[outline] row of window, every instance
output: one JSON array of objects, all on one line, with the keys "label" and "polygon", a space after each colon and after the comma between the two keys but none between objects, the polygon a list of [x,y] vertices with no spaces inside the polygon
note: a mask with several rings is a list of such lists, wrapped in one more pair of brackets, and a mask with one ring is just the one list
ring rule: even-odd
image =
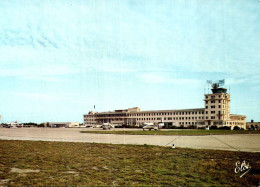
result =
[{"label": "row of window", "polygon": [[[210,119],[215,119],[215,116],[211,116]],[[208,116],[206,116],[206,119],[208,119]]]},{"label": "row of window", "polygon": [[[200,119],[204,119],[204,117],[202,116],[198,116],[200,117],[169,117],[167,118],[165,117],[162,119],[167,120],[182,120],[187,119],[185,120],[196,119],[194,120]],[[137,120],[160,120],[163,118],[137,118]],[[90,121],[94,121],[97,119],[93,118],[85,118],[85,120]],[[123,119],[118,118],[120,119],[115,118],[112,120],[119,121]],[[211,114],[216,114],[216,111],[210,111]],[[211,119],[215,119],[215,116],[211,116]],[[218,111],[219,114],[221,114],[221,111]],[[208,114],[208,111],[206,111],[206,114]],[[208,119],[207,115],[206,118],[207,119]],[[225,114],[225,112],[222,113]]]},{"label": "row of window", "polygon": [[184,124],[189,125],[194,125],[198,123],[196,122],[179,122],[179,124],[184,125]]},{"label": "row of window", "polygon": [[[214,96],[209,97],[212,99],[213,99],[217,98]],[[218,98],[221,98],[221,95],[218,95]],[[210,98],[208,97],[210,96],[206,96],[206,99]],[[228,98],[227,95],[223,98]]]},{"label": "row of window", "polygon": [[90,118],[85,118],[85,121],[95,121],[95,119],[94,118],[88,119]]},{"label": "row of window", "polygon": [[228,124],[231,125],[243,125],[245,123],[239,122],[226,122],[227,126]]},{"label": "row of window", "polygon": [[[202,117],[176,117],[170,118],[172,117],[164,118],[164,120],[191,120],[204,119],[203,115]],[[138,118],[135,120],[140,121],[144,121],[157,120],[161,121],[161,118]],[[115,119],[117,118],[113,119],[113,121],[122,121],[122,119]],[[95,121],[95,119],[89,119],[86,121]],[[211,116],[210,119],[215,119],[215,116]],[[211,111],[212,114],[216,113],[214,112],[216,111]],[[208,116],[206,116],[205,119],[208,119]]]},{"label": "row of window", "polygon": [[[212,100],[211,102],[210,100],[210,104],[211,103],[217,103],[217,101],[216,100]],[[219,100],[218,99],[218,103],[221,103],[221,100]],[[204,102],[207,104],[209,103],[208,101],[207,101]],[[223,100],[224,105],[225,104],[225,100]]]},{"label": "row of window", "polygon": [[144,113],[134,114],[130,114],[130,116],[153,116],[168,115],[183,115],[198,114],[204,114],[204,111],[200,111],[198,112],[177,112],[161,113]]},{"label": "row of window", "polygon": [[[194,120],[200,119],[204,119],[204,117],[175,117],[171,118],[173,117],[167,117],[169,118],[164,118],[164,120],[189,120],[194,119],[192,120],[196,119]],[[161,120],[161,118],[138,118],[135,120],[139,121],[152,120]]]},{"label": "row of window", "polygon": [[[164,113],[166,112],[162,113],[145,113],[133,114],[129,114],[129,116],[156,116],[171,115],[189,115],[194,114],[192,115],[196,114],[194,115],[200,114],[204,114],[204,111],[196,111],[194,112],[172,112]],[[92,115],[86,115],[85,118],[101,117],[126,117],[126,115],[120,115],[118,116],[119,115],[114,116],[116,115],[100,115],[96,116]]]},{"label": "row of window", "polygon": [[[217,106],[214,105],[210,106],[210,108],[217,108],[215,107]],[[218,105],[218,108],[221,108],[221,105]],[[205,106],[206,109],[208,109],[208,106]],[[225,105],[223,105],[223,108],[225,108]]]},{"label": "row of window", "polygon": [[[211,111],[210,110],[211,114],[215,114],[217,112],[215,111]],[[221,114],[221,111],[218,111],[218,114]],[[208,111],[204,112],[207,114],[208,114]],[[224,110],[222,114],[225,114],[225,112]]]}]

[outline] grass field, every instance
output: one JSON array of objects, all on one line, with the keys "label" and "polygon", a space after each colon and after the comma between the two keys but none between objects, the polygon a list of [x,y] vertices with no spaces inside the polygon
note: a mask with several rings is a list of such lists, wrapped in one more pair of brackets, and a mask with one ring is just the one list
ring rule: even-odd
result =
[{"label": "grass field", "polygon": [[236,130],[196,130],[198,129],[192,130],[163,130],[157,131],[151,130],[153,131],[146,130],[144,131],[141,129],[137,131],[121,131],[114,129],[112,130],[106,130],[88,131],[80,131],[83,133],[89,133],[108,134],[117,134],[136,135],[185,135],[189,136],[202,135],[215,135],[234,134],[260,134],[260,131],[254,131]]},{"label": "grass field", "polygon": [[224,151],[181,149],[172,149],[168,147],[162,147],[143,145],[118,145],[86,143],[50,142],[18,141],[10,141],[0,140],[0,186],[6,185],[11,186],[66,186],[70,185],[87,186],[96,186],[149,185],[200,186],[250,186],[259,184],[260,175],[254,175],[249,172],[241,178],[234,173],[235,163],[238,161],[248,160],[252,168],[260,168],[260,157],[259,153],[234,152]]}]

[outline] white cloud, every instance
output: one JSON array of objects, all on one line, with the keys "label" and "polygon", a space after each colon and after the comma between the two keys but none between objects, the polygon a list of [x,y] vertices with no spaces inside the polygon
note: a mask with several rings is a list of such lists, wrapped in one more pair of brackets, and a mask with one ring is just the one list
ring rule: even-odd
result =
[{"label": "white cloud", "polygon": [[47,82],[57,82],[68,83],[73,81],[69,79],[59,78],[55,76],[24,76],[23,79],[30,80],[44,81]]},{"label": "white cloud", "polygon": [[244,78],[227,78],[229,79],[225,79],[225,84],[230,85],[239,84],[244,83],[248,81],[248,79]]},{"label": "white cloud", "polygon": [[21,78],[28,79],[34,79],[46,81],[53,81],[55,82],[66,81],[61,79],[57,76],[72,74],[78,73],[79,71],[78,69],[72,68],[68,66],[60,66],[54,65],[52,66],[41,66],[27,67],[8,69],[0,69],[0,76],[4,76],[8,77],[8,76]]},{"label": "white cloud", "polygon": [[78,100],[74,99],[79,97],[78,93],[68,92],[64,93],[64,92],[59,93],[57,92],[53,93],[49,92],[50,93],[36,92],[22,92],[16,91],[18,92],[12,92],[13,95],[18,97],[22,97],[27,99],[37,101],[41,103],[44,101],[44,102],[53,103],[62,101],[63,104],[68,102],[73,102]]},{"label": "white cloud", "polygon": [[229,78],[225,79],[226,84],[230,85],[239,84],[243,84],[243,83],[255,85],[254,87],[258,87],[256,86],[260,85],[260,76],[257,74],[246,75],[244,74],[233,73],[232,76],[232,78]]},{"label": "white cloud", "polygon": [[[219,23],[211,25],[211,19],[201,19],[200,14],[195,14],[195,19],[186,20],[177,16],[171,8],[177,9],[185,5],[177,2],[175,7],[162,6],[156,12],[152,11],[157,5],[152,3],[145,6],[149,10],[149,14],[145,14],[142,10],[142,6],[132,5],[127,3],[109,2],[111,3],[99,2],[97,7],[87,3],[56,2],[54,3],[30,2],[25,7],[24,13],[18,5],[14,6],[10,3],[2,3],[5,5],[4,12],[6,17],[3,21],[3,30],[0,31],[0,45],[2,42],[2,48],[0,48],[0,58],[4,63],[47,64],[59,64],[63,63],[70,64],[77,63],[77,66],[81,66],[88,69],[106,72],[124,72],[145,71],[167,65],[166,71],[177,67],[182,70],[188,69],[191,72],[228,73],[247,74],[254,74],[258,73],[259,65],[255,63],[259,56],[257,53],[253,55],[247,55],[258,50],[248,48],[234,40],[239,32],[235,32],[231,41],[227,36],[226,41],[223,41],[223,36],[212,31],[210,26],[214,26],[217,32],[221,33],[225,31],[223,27],[216,27]],[[223,7],[218,6],[211,16],[216,16]],[[249,44],[255,44],[254,40],[250,39]],[[136,56],[140,59],[131,59],[131,56]],[[191,28],[187,25],[191,24],[197,27]],[[187,12],[179,11],[184,16]],[[203,10],[204,14],[206,15],[207,10]],[[250,33],[245,34],[250,38]],[[168,15],[164,12],[170,11]],[[116,11],[112,10],[121,7]],[[44,7],[43,11],[40,7]],[[143,65],[138,66],[138,63]]]},{"label": "white cloud", "polygon": [[191,85],[198,84],[202,84],[203,82],[202,80],[196,79],[190,79],[176,78],[172,78],[169,74],[165,73],[143,73],[139,75],[138,75],[141,80],[147,83],[156,83],[154,84],[161,83],[165,83],[176,84],[180,85],[187,84]]},{"label": "white cloud", "polygon": [[13,92],[12,94],[18,97],[22,97],[32,100],[42,102],[42,101],[47,102],[54,102],[52,103],[60,101],[62,99],[58,96],[53,94],[40,93],[26,92]]}]

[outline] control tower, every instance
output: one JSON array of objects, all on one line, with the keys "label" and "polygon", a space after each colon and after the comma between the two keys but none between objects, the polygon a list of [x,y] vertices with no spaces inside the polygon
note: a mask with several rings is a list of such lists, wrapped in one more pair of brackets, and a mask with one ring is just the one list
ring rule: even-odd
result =
[{"label": "control tower", "polygon": [[207,81],[207,83],[211,85],[212,89],[211,88],[212,93],[210,94],[205,94],[205,100],[204,98],[205,104],[205,114],[204,118],[206,123],[206,125],[225,125],[225,121],[226,121],[231,118],[230,117],[230,94],[227,93],[227,89],[223,87],[225,82],[223,81],[225,80],[220,80],[217,82]]}]

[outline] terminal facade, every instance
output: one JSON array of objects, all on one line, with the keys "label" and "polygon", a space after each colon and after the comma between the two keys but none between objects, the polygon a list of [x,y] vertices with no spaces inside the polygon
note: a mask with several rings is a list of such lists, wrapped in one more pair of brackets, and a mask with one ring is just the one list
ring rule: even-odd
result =
[{"label": "terminal facade", "polygon": [[99,112],[91,111],[87,114],[84,115],[84,125],[88,126],[92,126],[101,125],[104,123],[110,123],[115,126],[141,126],[145,123],[152,123],[157,124],[162,122],[168,127],[176,126],[177,127],[183,126],[184,127],[190,127],[192,126],[197,128],[214,126],[221,127],[226,126],[231,128],[231,131],[236,125],[240,128],[246,129],[246,115],[240,115],[230,114],[230,94],[228,94],[226,88],[220,87],[219,83],[212,84],[211,94],[205,94],[204,100],[205,104],[205,108],[188,109],[170,110],[155,110],[143,111],[138,107],[131,108],[120,110],[111,111],[105,112]]}]

